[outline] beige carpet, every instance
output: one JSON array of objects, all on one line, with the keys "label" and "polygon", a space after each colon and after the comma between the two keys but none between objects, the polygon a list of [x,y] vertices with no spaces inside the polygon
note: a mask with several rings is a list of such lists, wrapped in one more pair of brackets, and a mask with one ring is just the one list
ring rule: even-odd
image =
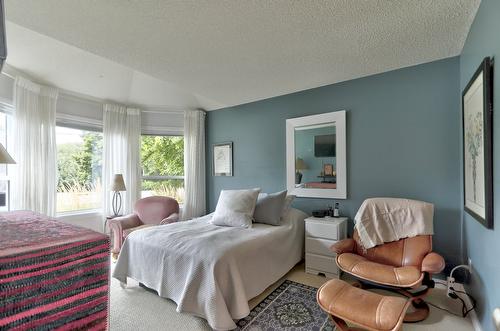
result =
[{"label": "beige carpet", "polygon": [[[176,305],[173,301],[161,298],[137,285],[139,284],[131,280],[126,289],[122,289],[117,280],[112,279],[111,286],[111,304],[110,329],[114,331],[123,330],[165,330],[186,331],[211,330],[204,319],[176,312]],[[414,324],[404,324],[404,330],[422,331],[427,330],[447,330],[460,331],[473,330],[470,318],[465,319],[449,314],[431,306],[431,313],[428,319],[422,322]],[[283,278],[312,286],[318,287],[327,280],[323,277],[311,275],[304,272],[304,264],[299,264]],[[428,298],[430,302],[458,313],[460,312],[461,304],[445,296],[445,290],[435,288]],[[281,282],[277,282],[258,297],[250,300],[251,309],[277,287]]]}]

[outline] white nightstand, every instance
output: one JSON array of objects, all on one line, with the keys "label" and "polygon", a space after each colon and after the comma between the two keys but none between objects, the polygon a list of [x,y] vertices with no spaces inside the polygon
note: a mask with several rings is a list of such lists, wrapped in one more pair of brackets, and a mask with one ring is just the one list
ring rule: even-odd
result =
[{"label": "white nightstand", "polygon": [[329,249],[334,243],[347,237],[347,224],[348,218],[344,217],[334,218],[329,217],[323,218],[318,218],[310,217],[305,219],[305,258],[306,272],[312,274],[323,274],[329,278],[339,278],[339,270],[335,261],[335,254]]}]

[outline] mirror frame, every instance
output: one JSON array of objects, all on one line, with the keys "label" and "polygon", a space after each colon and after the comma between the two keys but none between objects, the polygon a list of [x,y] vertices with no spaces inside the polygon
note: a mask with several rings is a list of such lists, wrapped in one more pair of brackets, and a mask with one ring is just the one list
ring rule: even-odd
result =
[{"label": "mirror frame", "polygon": [[[298,197],[347,199],[347,180],[346,125],[346,110],[326,113],[289,119],[286,120],[286,178],[288,194],[292,194]],[[299,127],[329,123],[334,122],[336,126],[336,169],[337,175],[336,179],[337,189],[325,189],[299,188],[295,187],[295,128]]]}]

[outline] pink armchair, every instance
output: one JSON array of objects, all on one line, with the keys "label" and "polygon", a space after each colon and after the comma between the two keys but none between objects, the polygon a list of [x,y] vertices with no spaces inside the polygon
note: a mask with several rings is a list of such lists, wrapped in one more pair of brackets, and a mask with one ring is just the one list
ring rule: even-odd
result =
[{"label": "pink armchair", "polygon": [[113,236],[113,243],[112,254],[119,254],[123,242],[128,234],[138,229],[162,224],[166,224],[176,222],[179,220],[179,206],[177,201],[173,198],[160,196],[153,196],[138,200],[135,205],[133,213],[125,216],[116,217],[108,221],[108,224]]}]

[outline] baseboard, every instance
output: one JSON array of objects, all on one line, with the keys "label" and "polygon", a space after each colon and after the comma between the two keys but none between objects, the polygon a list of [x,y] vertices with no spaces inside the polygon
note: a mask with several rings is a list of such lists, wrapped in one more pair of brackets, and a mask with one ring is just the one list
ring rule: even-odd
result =
[{"label": "baseboard", "polygon": [[[472,310],[469,314],[472,323],[475,331],[482,331],[482,328],[475,310]],[[463,284],[459,283],[455,283],[453,286],[456,290],[461,291],[467,292]],[[462,297],[466,303],[468,307],[472,307],[472,303],[468,295]]]}]

